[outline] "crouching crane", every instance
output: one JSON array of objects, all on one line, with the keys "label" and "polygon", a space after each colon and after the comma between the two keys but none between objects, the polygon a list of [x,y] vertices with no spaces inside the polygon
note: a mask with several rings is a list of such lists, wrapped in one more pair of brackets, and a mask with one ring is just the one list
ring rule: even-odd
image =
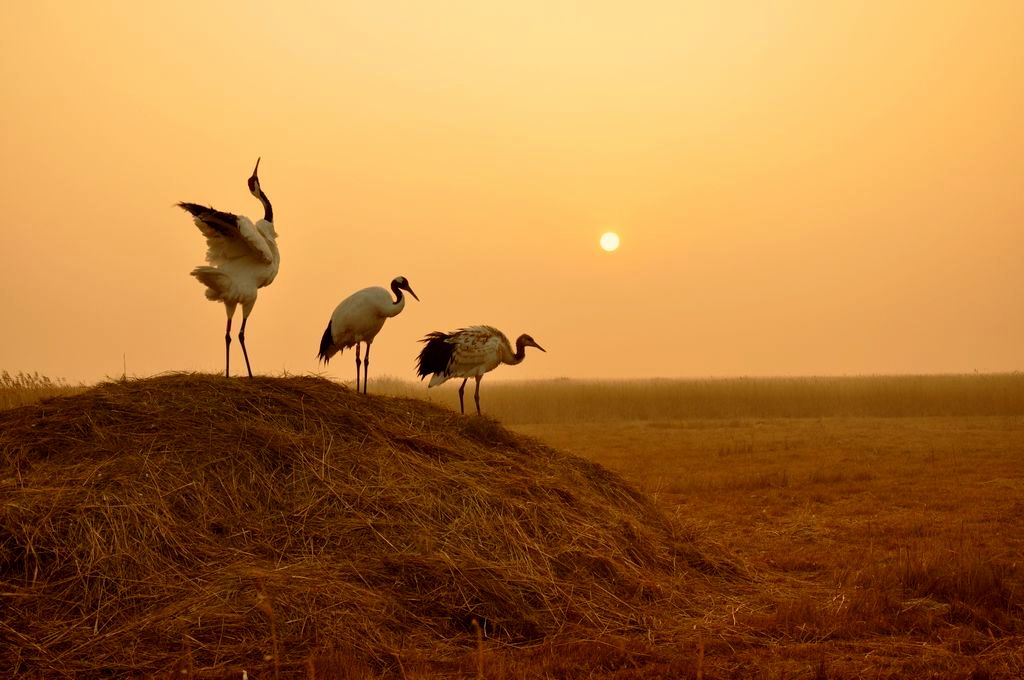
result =
[{"label": "crouching crane", "polygon": [[450,333],[431,332],[420,341],[426,343],[417,358],[417,372],[421,379],[432,374],[428,388],[441,384],[452,378],[464,378],[459,390],[460,412],[464,413],[464,389],[469,377],[474,377],[476,382],[474,397],[478,416],[481,412],[479,395],[480,385],[483,375],[501,364],[517,365],[525,359],[525,347],[533,347],[546,352],[530,335],[524,334],[517,337],[515,353],[507,337],[499,329],[483,325],[464,328]]}]

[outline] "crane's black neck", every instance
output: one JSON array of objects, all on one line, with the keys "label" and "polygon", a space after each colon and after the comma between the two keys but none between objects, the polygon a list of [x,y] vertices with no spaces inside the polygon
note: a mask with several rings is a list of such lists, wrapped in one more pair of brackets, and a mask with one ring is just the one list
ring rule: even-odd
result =
[{"label": "crane's black neck", "polygon": [[512,356],[516,364],[520,363],[525,359],[526,347],[522,338],[518,338],[516,344],[516,353]]},{"label": "crane's black neck", "polygon": [[403,291],[398,285],[397,281],[392,281],[391,285],[391,289],[396,297],[395,301],[392,304],[397,305],[402,302],[404,295]]},{"label": "crane's black neck", "polygon": [[265,212],[264,215],[264,220],[273,223],[273,209],[271,203],[266,195],[260,187],[258,197],[264,207]]}]

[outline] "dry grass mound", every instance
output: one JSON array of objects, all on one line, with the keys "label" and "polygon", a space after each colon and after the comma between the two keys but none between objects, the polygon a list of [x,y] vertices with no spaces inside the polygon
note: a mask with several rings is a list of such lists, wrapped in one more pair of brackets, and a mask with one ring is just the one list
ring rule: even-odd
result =
[{"label": "dry grass mound", "polygon": [[511,433],[487,418],[465,417],[417,400],[360,395],[326,380],[310,377],[237,379],[181,374],[103,384],[80,394],[0,412],[0,666],[25,676],[101,677],[176,674],[213,677],[301,676],[342,657],[375,676],[406,673],[405,664],[451,659],[476,644],[475,619],[490,638],[513,645],[559,636],[652,639],[673,616],[684,617],[717,576],[734,577],[732,563],[614,474],[595,464]]}]

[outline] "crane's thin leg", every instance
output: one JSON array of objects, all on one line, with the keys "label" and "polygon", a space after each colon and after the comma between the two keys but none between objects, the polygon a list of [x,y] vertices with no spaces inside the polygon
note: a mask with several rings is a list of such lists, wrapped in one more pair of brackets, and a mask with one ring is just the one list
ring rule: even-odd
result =
[{"label": "crane's thin leg", "polygon": [[239,332],[238,337],[244,356],[249,377],[252,378],[253,376],[250,365],[245,344],[245,329],[247,321],[247,315],[243,315],[243,320]]},{"label": "crane's thin leg", "polygon": [[226,353],[225,364],[225,376],[229,377],[230,347],[231,339],[230,334],[232,322],[231,317],[228,317],[226,325],[225,342]]},{"label": "crane's thin leg", "polygon": [[360,343],[357,341],[355,345],[356,349],[356,377],[357,381],[356,386],[356,391],[358,395],[360,388],[360,369],[361,365],[360,350]]},{"label": "crane's thin leg", "polygon": [[365,395],[367,391],[368,375],[368,368],[370,360],[370,353],[371,343],[367,342],[366,347],[366,355],[364,361],[363,391]]},{"label": "crane's thin leg", "polygon": [[478,415],[481,415],[480,403],[479,398],[480,383],[483,375],[476,375],[476,387],[474,395]]},{"label": "crane's thin leg", "polygon": [[233,317],[236,310],[237,303],[225,303],[225,308],[227,316],[225,339],[225,378],[230,376],[229,368],[230,360],[230,347],[231,339],[230,335]]},{"label": "crane's thin leg", "polygon": [[464,389],[468,378],[465,378],[458,391],[460,400],[460,412],[464,415],[464,400],[463,402]]}]

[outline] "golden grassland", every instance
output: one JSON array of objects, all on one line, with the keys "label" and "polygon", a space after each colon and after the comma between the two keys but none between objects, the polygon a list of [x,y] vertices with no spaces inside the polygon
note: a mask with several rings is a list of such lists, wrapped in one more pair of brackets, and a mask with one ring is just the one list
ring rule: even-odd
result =
[{"label": "golden grassland", "polygon": [[[689,544],[690,563],[712,566],[671,576],[628,554],[635,538],[608,535],[609,557],[600,560],[599,545],[574,553],[578,570],[559,575],[558,596],[544,594],[532,615],[528,601],[491,583],[437,581],[445,566],[432,527],[419,528],[429,549],[401,568],[413,575],[426,565],[433,581],[402,595],[413,600],[435,597],[453,611],[471,590],[496,597],[495,621],[503,607],[546,634],[513,638],[476,629],[447,631],[452,643],[403,652],[384,622],[367,629],[371,616],[353,624],[368,641],[388,648],[375,655],[346,648],[303,652],[306,663],[293,672],[266,664],[253,677],[382,678],[865,678],[1024,678],[1024,374],[989,375],[607,382],[595,381],[483,382],[482,409],[528,439],[521,443],[488,418],[450,416],[425,437],[431,446],[468,432],[477,457],[489,446],[507,445],[526,458],[537,455],[528,442],[537,440],[616,472],[656,501],[675,537]],[[372,410],[400,408],[412,395],[457,410],[456,384],[430,390],[401,380],[383,379],[369,387],[399,398],[343,402],[369,419]],[[484,507],[472,540],[515,553],[518,540]],[[554,631],[548,618],[575,601],[599,625]],[[392,432],[379,422],[366,434],[393,457],[403,437],[424,445],[424,433]],[[653,537],[662,520],[632,520],[651,555],[666,548]],[[558,502],[541,510],[559,515],[544,531],[580,532],[582,526],[561,521],[566,508]],[[196,652],[180,653],[185,677],[221,677],[193,662]],[[474,493],[496,497],[511,482],[491,467],[496,487],[479,486]],[[518,537],[530,550],[553,551],[528,532]],[[386,523],[389,512],[411,521],[391,505],[373,508],[378,521]],[[236,647],[258,642],[255,636],[239,635]],[[462,559],[483,566],[478,555],[466,553]],[[406,488],[405,503],[424,493]],[[445,488],[464,482],[445,476]],[[559,494],[585,493],[569,485]],[[615,509],[619,519],[636,510]],[[531,579],[535,593],[548,592]],[[476,421],[483,431],[466,431]]]},{"label": "golden grassland", "polygon": [[757,588],[730,604],[729,620],[708,618],[707,654],[730,656],[729,673],[749,677],[1024,677],[1024,425],[1024,374],[880,377],[585,383],[574,395],[572,381],[542,385],[528,397],[529,384],[494,390],[493,409],[506,409],[512,429],[598,462],[618,472],[681,514],[704,523],[707,532],[732,547],[743,563],[763,577]]},{"label": "golden grassland", "polygon": [[0,374],[0,410],[36,403],[41,400],[49,397],[71,395],[83,388],[68,385],[66,381],[60,380],[55,380],[37,373],[27,374],[23,372],[12,374],[4,369]]},{"label": "golden grassland", "polygon": [[[863,417],[1006,415],[1024,415],[1024,373],[976,374],[782,378],[658,379],[618,381],[578,380],[505,381],[484,379],[481,386],[481,410],[507,424],[564,423],[738,418]],[[457,379],[428,390],[425,385],[387,378],[377,388],[387,394],[422,398],[458,409]],[[473,411],[473,379],[466,384],[466,411]]]},{"label": "golden grassland", "polygon": [[701,521],[706,532],[731,547],[741,562],[760,576],[757,587],[728,604],[729,612],[706,619],[707,654],[729,656],[729,672],[748,677],[960,677],[1021,677],[1024,666],[1024,416],[900,418],[829,418],[708,420],[520,425],[512,429],[541,438],[559,449],[582,454],[622,474],[684,516]]},{"label": "golden grassland", "polygon": [[[594,380],[559,379],[530,381],[484,380],[481,388],[482,410],[506,424],[564,423],[737,418],[866,417],[1024,415],[1024,372],[997,374],[975,374],[769,378]],[[29,404],[47,397],[74,394],[85,388],[36,374],[12,374],[0,372],[0,409]],[[415,382],[386,375],[371,381],[371,392],[392,396],[420,399],[454,409],[458,409],[457,379],[427,390],[424,382]],[[466,408],[473,412],[472,392],[475,386],[471,379],[466,386]]]}]

